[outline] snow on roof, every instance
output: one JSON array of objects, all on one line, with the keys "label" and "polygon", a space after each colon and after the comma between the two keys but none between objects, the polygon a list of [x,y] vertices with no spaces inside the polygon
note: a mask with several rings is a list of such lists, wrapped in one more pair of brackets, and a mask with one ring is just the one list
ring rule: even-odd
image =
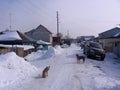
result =
[{"label": "snow on roof", "polygon": [[22,40],[16,31],[5,31],[7,32],[2,32],[4,33],[0,35],[0,40],[3,40],[1,41],[6,40]]},{"label": "snow on roof", "polygon": [[120,36],[120,32],[116,34],[115,33],[114,37],[119,37]]},{"label": "snow on roof", "polygon": [[38,40],[37,43],[40,44],[47,44],[47,45],[51,44],[51,43],[40,40]]},{"label": "snow on roof", "polygon": [[27,50],[33,48],[35,47],[31,45],[17,45],[11,46],[13,45],[8,45],[0,44],[0,47],[11,48],[15,46],[16,47],[20,47],[25,49],[23,50]]},{"label": "snow on roof", "polygon": [[34,48],[34,46],[30,45],[23,45],[24,50],[28,50],[29,49]]}]

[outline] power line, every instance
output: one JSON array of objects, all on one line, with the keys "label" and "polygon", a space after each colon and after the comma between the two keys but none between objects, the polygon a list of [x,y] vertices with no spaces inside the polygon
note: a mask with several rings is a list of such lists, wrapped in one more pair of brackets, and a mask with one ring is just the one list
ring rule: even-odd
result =
[{"label": "power line", "polygon": [[47,12],[51,11],[47,8],[45,10],[45,6],[44,8],[42,4],[38,6],[38,2],[33,1],[35,2],[32,1],[32,0],[29,0],[28,4],[29,2],[34,8],[38,9],[39,12],[41,10],[45,15],[53,17],[52,15]]},{"label": "power line", "polygon": [[[56,24],[55,23],[56,19],[55,21],[55,15],[53,12],[53,16],[49,9],[48,7],[48,9],[43,7],[40,5],[38,5],[38,2],[35,2],[31,0],[30,1],[26,1],[26,0],[22,2],[21,0],[17,0],[17,3],[15,4],[18,4],[16,8],[15,7],[15,11],[16,9],[15,14],[17,10],[17,12],[20,10],[20,15],[22,15],[26,16],[27,15],[29,16],[27,17],[32,17],[32,16],[36,17],[36,15],[38,19],[37,22],[39,19],[40,23],[42,21],[44,23],[46,22],[49,23],[45,25],[49,25],[48,24],[50,25]],[[12,25],[10,25],[11,27],[12,29]],[[21,12],[23,12],[23,14],[22,13]],[[27,14],[25,15],[24,14]]]},{"label": "power line", "polygon": [[[26,5],[23,4],[22,2],[21,3],[24,5],[24,9],[26,9],[26,11],[29,11],[30,13],[33,14],[37,12],[38,13],[38,15],[42,15],[42,17],[44,17],[46,19],[46,18],[49,19],[49,21],[51,21],[52,23],[56,21],[53,21],[53,19],[52,18],[56,18],[52,16],[51,14],[48,13],[48,10],[42,7],[40,7],[41,5],[38,6],[36,3],[33,2],[31,0],[28,1]],[[19,3],[20,1],[18,1]],[[39,14],[38,12],[40,12]],[[27,7],[25,8],[25,7]],[[51,18],[51,17],[53,17]],[[47,11],[46,11],[47,10]],[[50,20],[51,19],[51,20]]]}]

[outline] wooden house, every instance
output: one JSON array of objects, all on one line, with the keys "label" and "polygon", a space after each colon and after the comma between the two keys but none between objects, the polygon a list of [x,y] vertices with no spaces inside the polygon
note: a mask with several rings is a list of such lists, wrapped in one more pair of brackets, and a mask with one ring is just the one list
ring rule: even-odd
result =
[{"label": "wooden house", "polygon": [[27,52],[31,52],[31,49],[33,52],[34,48],[33,45],[31,48],[27,49],[26,50],[24,46],[26,45],[23,45],[29,42],[32,43],[26,38],[28,37],[23,36],[25,35],[18,31],[4,31],[0,33],[0,54],[9,52],[13,51],[19,56],[23,57],[28,54],[24,54]]},{"label": "wooden house", "polygon": [[25,32],[25,35],[32,39],[36,40],[37,41],[41,40],[47,42],[52,43],[52,32],[47,29],[47,28],[42,25],[40,25],[35,29],[31,30],[27,32]]},{"label": "wooden house", "polygon": [[111,29],[99,34],[99,41],[102,45],[103,47],[106,51],[107,52],[113,52],[114,51],[113,48],[116,44],[118,42],[120,42],[120,37],[116,35],[119,33],[120,33],[120,28],[116,27],[116,28]]}]

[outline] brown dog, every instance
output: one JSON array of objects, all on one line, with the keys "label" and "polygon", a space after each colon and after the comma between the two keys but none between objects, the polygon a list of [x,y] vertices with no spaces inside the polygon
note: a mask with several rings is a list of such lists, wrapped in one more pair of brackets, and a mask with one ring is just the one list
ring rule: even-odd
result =
[{"label": "brown dog", "polygon": [[49,77],[48,76],[48,72],[50,68],[50,66],[48,66],[43,70],[42,77],[43,78]]},{"label": "brown dog", "polygon": [[85,61],[85,57],[83,56],[79,56],[81,55],[76,54],[77,62],[81,60],[82,58],[83,60],[83,64]]}]

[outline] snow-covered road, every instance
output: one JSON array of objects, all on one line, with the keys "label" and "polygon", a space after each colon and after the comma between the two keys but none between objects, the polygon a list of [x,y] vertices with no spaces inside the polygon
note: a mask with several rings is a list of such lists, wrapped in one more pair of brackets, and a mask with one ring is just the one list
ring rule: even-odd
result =
[{"label": "snow-covered road", "polygon": [[[63,50],[59,48],[59,50],[60,52],[56,54],[56,52],[49,57],[49,55],[54,52],[52,52],[51,52],[52,50],[51,49],[49,53],[47,53],[48,55],[41,58],[41,54],[39,58],[37,54],[37,59],[30,56],[28,58],[36,59],[36,60],[30,61],[30,62],[38,68],[38,71],[33,75],[32,79],[25,82],[13,88],[14,87],[9,88],[9,90],[120,90],[120,63],[115,63],[111,55],[111,58],[107,56],[106,57],[105,61],[99,61],[93,60],[86,58],[86,60],[84,64],[82,61],[78,64],[75,56],[76,53],[83,55],[81,48],[74,45],[72,45],[72,46]],[[42,72],[43,69],[50,64],[49,76],[46,78],[41,78]],[[111,69],[115,71],[113,71],[109,70]],[[108,59],[110,59],[109,63],[108,60]],[[38,53],[40,54],[42,53],[40,52]],[[108,74],[112,73],[111,74],[111,75]],[[42,54],[44,54],[43,52]]]}]

